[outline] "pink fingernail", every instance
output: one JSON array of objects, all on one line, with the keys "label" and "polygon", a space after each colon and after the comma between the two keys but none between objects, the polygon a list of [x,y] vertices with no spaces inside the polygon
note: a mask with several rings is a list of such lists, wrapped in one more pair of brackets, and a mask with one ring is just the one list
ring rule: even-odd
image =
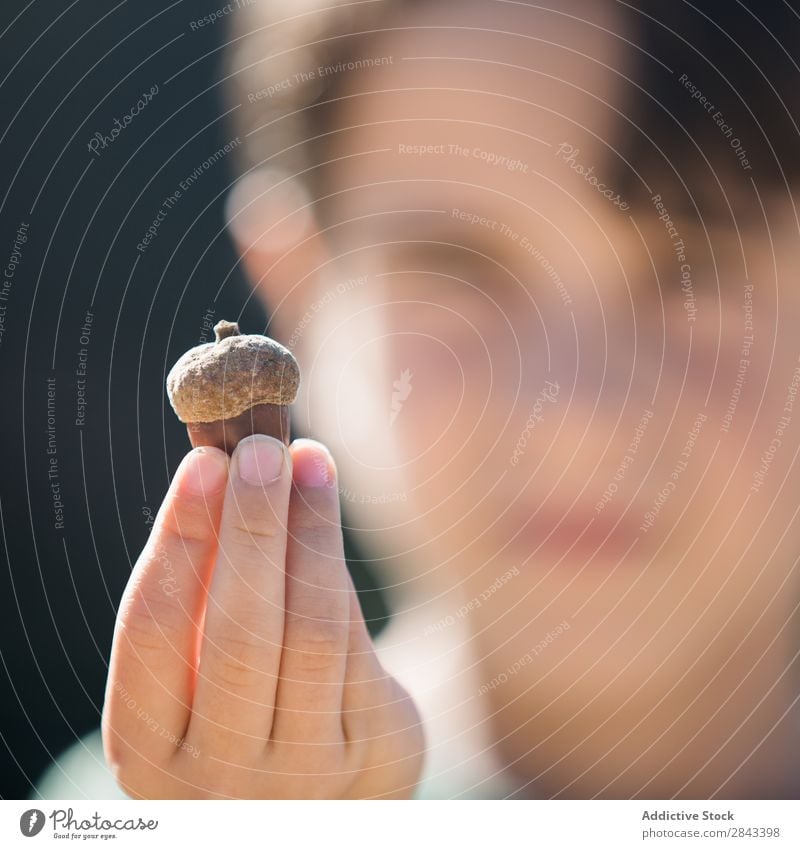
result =
[{"label": "pink fingernail", "polygon": [[236,449],[235,455],[237,459],[239,477],[249,484],[256,486],[262,486],[278,479],[282,472],[285,448],[282,443],[275,439],[266,435],[256,434],[241,441]]},{"label": "pink fingernail", "polygon": [[221,490],[225,485],[227,479],[228,467],[225,455],[221,451],[202,448],[196,448],[187,455],[182,462],[178,475],[179,483],[179,490],[186,494],[194,496],[208,496]]},{"label": "pink fingernail", "polygon": [[334,487],[336,477],[334,464],[331,455],[323,445],[313,440],[307,439],[297,439],[293,444],[293,478],[295,483],[300,486],[315,487]]}]

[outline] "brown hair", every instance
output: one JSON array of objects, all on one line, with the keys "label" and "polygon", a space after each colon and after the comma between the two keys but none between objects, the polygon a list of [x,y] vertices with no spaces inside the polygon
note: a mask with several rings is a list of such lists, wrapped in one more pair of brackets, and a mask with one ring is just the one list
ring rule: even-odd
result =
[{"label": "brown hair", "polygon": [[[790,189],[800,166],[800,56],[800,15],[785,2],[730,2],[726,0],[680,0],[657,7],[641,1],[622,4],[630,17],[637,62],[629,104],[620,122],[616,182],[633,201],[644,199],[643,174],[673,171],[677,182],[686,184],[687,176],[702,174],[719,184],[724,198],[746,195],[752,203],[752,179],[761,187]],[[306,0],[269,0],[237,11],[229,44],[228,69],[234,122],[243,142],[242,169],[269,163],[302,177],[314,187],[315,167],[326,141],[325,104],[333,98],[342,71],[361,71],[369,60],[365,46],[372,34],[401,21],[393,17],[417,0]],[[686,205],[697,205],[697,197],[687,190]],[[715,201],[703,214],[724,205]]]}]

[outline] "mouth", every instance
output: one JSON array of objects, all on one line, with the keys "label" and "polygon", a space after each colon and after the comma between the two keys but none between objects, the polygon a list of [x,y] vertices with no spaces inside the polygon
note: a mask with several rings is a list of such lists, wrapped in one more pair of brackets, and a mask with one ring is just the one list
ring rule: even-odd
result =
[{"label": "mouth", "polygon": [[597,513],[592,507],[578,506],[561,510],[542,506],[533,516],[530,511],[522,515],[517,515],[517,522],[508,537],[513,538],[512,545],[528,553],[546,550],[553,553],[576,555],[589,559],[596,554],[601,554],[605,558],[622,558],[635,544],[642,532],[630,518],[630,507],[625,516],[613,515],[605,512]]}]

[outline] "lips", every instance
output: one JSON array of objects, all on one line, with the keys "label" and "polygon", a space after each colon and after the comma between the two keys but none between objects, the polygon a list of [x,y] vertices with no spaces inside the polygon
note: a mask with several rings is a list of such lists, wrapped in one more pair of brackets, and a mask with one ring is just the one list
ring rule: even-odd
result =
[{"label": "lips", "polygon": [[624,517],[605,512],[596,513],[593,507],[566,507],[560,510],[542,505],[538,510],[516,513],[516,524],[508,529],[508,539],[514,538],[511,544],[531,552],[545,549],[584,556],[599,552],[607,556],[615,555],[620,558],[641,534],[638,525],[630,518],[639,515],[630,507]]}]

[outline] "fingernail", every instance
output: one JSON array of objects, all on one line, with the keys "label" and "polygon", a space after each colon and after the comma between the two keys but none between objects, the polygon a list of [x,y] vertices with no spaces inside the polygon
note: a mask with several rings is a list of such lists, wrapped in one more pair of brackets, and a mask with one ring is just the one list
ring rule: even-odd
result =
[{"label": "fingernail", "polygon": [[250,485],[261,486],[274,481],[280,477],[283,466],[285,450],[284,445],[279,441],[266,435],[256,434],[241,441],[236,448],[238,471],[240,478]]},{"label": "fingernail", "polygon": [[333,460],[329,452],[322,444],[310,439],[296,439],[293,444],[293,480],[298,486],[317,487],[334,487],[336,476]]},{"label": "fingernail", "polygon": [[201,448],[193,449],[183,460],[178,474],[179,488],[184,493],[195,496],[207,496],[219,491],[225,486],[228,470],[226,457],[220,451]]}]

